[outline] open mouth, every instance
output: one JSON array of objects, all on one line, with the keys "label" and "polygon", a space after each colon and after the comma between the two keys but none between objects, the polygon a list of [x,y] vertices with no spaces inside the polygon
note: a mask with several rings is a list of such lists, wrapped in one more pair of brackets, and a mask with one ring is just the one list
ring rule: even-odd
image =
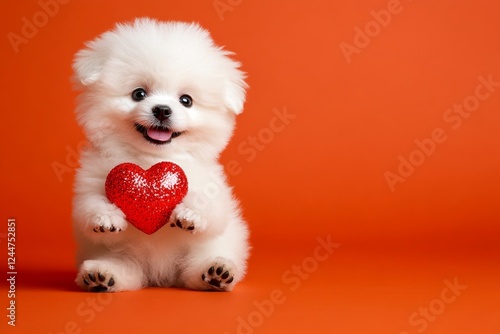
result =
[{"label": "open mouth", "polygon": [[134,123],[135,129],[143,135],[145,139],[152,143],[157,145],[161,145],[166,144],[171,142],[173,138],[177,137],[183,133],[181,132],[175,132],[167,127],[156,126],[146,127],[137,123]]}]

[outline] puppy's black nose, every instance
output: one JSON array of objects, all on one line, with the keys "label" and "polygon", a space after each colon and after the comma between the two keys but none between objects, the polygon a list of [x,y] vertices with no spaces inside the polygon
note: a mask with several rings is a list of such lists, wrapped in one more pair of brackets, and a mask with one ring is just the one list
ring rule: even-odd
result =
[{"label": "puppy's black nose", "polygon": [[171,114],[172,112],[169,106],[163,105],[156,105],[158,106],[154,106],[152,110],[153,114],[158,120],[163,121],[168,118]]}]

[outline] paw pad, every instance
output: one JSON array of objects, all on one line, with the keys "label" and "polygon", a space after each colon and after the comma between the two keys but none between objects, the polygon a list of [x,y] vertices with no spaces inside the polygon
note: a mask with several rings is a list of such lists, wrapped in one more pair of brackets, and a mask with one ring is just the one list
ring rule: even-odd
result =
[{"label": "paw pad", "polygon": [[195,227],[194,223],[183,220],[181,220],[177,219],[175,223],[171,223],[170,227],[178,227],[185,230],[192,231],[196,228]]},{"label": "paw pad", "polygon": [[104,292],[109,291],[111,287],[115,286],[115,281],[113,277],[108,278],[103,274],[99,272],[97,274],[90,272],[83,275],[82,280],[83,278],[83,283],[87,286],[89,291],[94,292]]},{"label": "paw pad", "polygon": [[216,265],[211,266],[207,271],[202,274],[202,280],[209,284],[212,289],[219,290],[223,291],[227,289],[227,286],[231,284],[234,280],[234,276],[231,270],[224,265],[220,265],[214,264]]},{"label": "paw pad", "polygon": [[93,232],[98,233],[113,232],[117,233],[122,231],[121,228],[118,228],[113,225],[109,226],[111,227],[106,227],[102,224],[93,228]]}]

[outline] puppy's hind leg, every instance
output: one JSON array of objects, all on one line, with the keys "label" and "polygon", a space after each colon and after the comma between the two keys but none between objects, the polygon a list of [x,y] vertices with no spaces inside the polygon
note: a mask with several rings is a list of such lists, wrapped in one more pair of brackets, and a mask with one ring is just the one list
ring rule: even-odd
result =
[{"label": "puppy's hind leg", "polygon": [[143,270],[139,264],[131,260],[125,260],[114,257],[107,257],[103,256],[95,259],[85,260],[80,267],[80,269],[75,281],[84,290],[92,292],[112,292],[138,290],[144,286],[144,275]]},{"label": "puppy's hind leg", "polygon": [[238,218],[234,221],[229,223],[225,231],[219,236],[206,240],[200,239],[199,243],[192,247],[187,255],[183,264],[179,279],[181,285],[191,289],[200,290],[231,291],[238,282],[242,280],[246,272],[246,261],[248,257],[249,246],[248,245],[248,230]]}]

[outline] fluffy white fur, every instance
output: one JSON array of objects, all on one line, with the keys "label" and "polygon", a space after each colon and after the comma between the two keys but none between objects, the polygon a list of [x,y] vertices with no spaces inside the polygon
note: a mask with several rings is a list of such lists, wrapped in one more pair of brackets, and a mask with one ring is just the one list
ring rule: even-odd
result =
[{"label": "fluffy white fur", "polygon": [[[90,144],[81,154],[80,167],[76,176],[73,214],[75,234],[79,248],[78,259],[80,268],[76,280],[78,285],[87,291],[115,291],[134,290],[149,286],[179,286],[192,289],[229,291],[244,277],[249,248],[247,227],[241,216],[239,205],[227,183],[222,167],[218,162],[218,157],[229,141],[234,127],[235,115],[241,113],[244,104],[246,84],[238,63],[230,58],[230,53],[215,45],[208,32],[198,25],[178,22],[160,22],[150,19],[139,19],[129,24],[121,24],[90,42],[76,54],[74,64],[75,80],[82,91],[77,108],[77,118]],[[175,209],[170,221],[175,224],[178,220],[182,227],[171,227],[169,223],[152,235],[146,235],[128,223],[123,213],[106,198],[104,185],[107,174],[115,166],[124,162],[132,162],[146,169],[160,161],[171,161],[181,166],[188,178],[189,188],[186,197]],[[146,136],[150,127],[162,130],[168,136],[174,134],[170,141],[153,143]],[[167,119],[161,120],[153,115],[154,106],[169,106],[171,113]],[[132,91],[142,87],[147,95],[144,99],[137,101],[132,98]],[[186,94],[192,98],[192,106],[184,106],[179,99]],[[194,224],[194,231],[183,228]]]}]

